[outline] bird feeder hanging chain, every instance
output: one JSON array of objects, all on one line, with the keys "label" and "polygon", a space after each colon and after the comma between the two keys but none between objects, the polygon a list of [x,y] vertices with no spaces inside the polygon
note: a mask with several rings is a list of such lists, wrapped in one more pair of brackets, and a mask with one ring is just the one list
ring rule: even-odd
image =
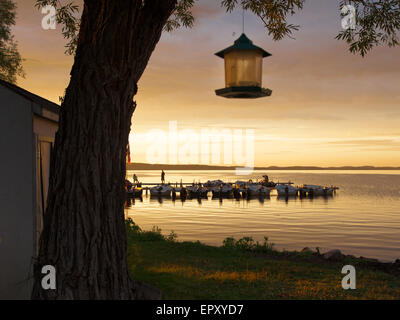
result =
[{"label": "bird feeder hanging chain", "polygon": [[242,20],[242,32],[244,35],[245,31],[245,10],[243,5]]}]

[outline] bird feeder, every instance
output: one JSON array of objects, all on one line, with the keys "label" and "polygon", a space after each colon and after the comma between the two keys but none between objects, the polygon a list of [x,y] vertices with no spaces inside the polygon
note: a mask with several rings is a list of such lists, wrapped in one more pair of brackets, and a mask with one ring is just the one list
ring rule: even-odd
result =
[{"label": "bird feeder", "polygon": [[243,33],[234,43],[235,44],[215,54],[225,60],[225,88],[216,90],[216,95],[227,98],[257,98],[270,96],[272,92],[270,89],[262,88],[262,62],[265,57],[271,56],[271,54],[259,47],[254,45],[252,41]]}]

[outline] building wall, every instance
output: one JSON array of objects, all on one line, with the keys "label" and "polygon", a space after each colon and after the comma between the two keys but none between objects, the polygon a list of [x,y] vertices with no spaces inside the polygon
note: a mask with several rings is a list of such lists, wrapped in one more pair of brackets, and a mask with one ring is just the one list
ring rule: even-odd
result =
[{"label": "building wall", "polygon": [[[46,203],[48,192],[50,173],[50,163],[55,134],[58,129],[58,123],[52,120],[46,119],[40,116],[34,115],[33,126],[34,130],[36,155],[35,163],[36,189],[35,197],[36,201],[36,231],[35,236],[36,248],[38,251],[39,245],[39,238],[42,230],[44,213],[46,209]],[[58,115],[51,114],[48,112],[52,119],[57,118],[58,120]]]},{"label": "building wall", "polygon": [[[33,127],[34,133],[41,137],[52,139],[55,137],[55,134],[58,129],[58,125],[56,121],[54,121],[35,115],[34,114]],[[47,113],[50,114],[50,112]]]},{"label": "building wall", "polygon": [[35,202],[35,187],[36,181],[34,176],[35,172],[34,167],[35,156],[34,147],[33,122],[32,103],[12,91],[0,86],[0,175],[1,179],[0,188],[0,299],[30,299],[31,283],[31,270],[35,248],[35,232],[36,218],[34,214]]}]

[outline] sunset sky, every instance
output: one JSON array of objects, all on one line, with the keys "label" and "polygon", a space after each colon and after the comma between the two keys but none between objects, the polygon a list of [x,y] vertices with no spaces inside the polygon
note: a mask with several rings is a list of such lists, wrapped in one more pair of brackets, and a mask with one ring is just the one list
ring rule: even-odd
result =
[{"label": "sunset sky", "polygon": [[[338,1],[328,0],[307,0],[304,9],[289,21],[301,26],[294,39],[286,39],[279,42],[272,41],[260,20],[250,13],[246,13],[246,34],[257,45],[273,54],[263,61],[263,86],[273,90],[272,96],[255,100],[227,99],[216,96],[214,90],[224,87],[223,60],[213,54],[229,46],[240,36],[242,29],[240,9],[228,15],[217,0],[198,0],[194,10],[196,21],[193,29],[183,29],[163,35],[139,84],[139,92],[135,99],[138,105],[132,121],[131,146],[133,162],[149,162],[146,153],[148,149],[147,132],[154,129],[167,131],[170,121],[177,121],[178,130],[190,129],[197,134],[204,128],[229,129],[253,129],[255,136],[255,166],[282,165],[307,165],[330,166],[355,165],[400,166],[400,48],[377,48],[365,58],[349,53],[346,44],[334,39],[341,27]],[[69,81],[69,73],[74,59],[64,54],[65,41],[61,35],[61,25],[55,30],[44,30],[40,27],[43,16],[34,6],[35,0],[17,0],[17,23],[13,30],[25,63],[26,79],[18,79],[18,85],[30,91],[57,103]]]}]

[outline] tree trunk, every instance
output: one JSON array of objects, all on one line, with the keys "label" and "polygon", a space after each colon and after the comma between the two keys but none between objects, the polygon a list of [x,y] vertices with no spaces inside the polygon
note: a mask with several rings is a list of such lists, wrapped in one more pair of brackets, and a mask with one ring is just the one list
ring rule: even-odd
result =
[{"label": "tree trunk", "polygon": [[[70,81],[62,107],[51,167],[51,176],[43,230],[40,241],[40,250],[34,269],[35,282],[32,299],[131,299],[138,296],[128,271],[127,261],[124,210],[126,162],[126,151],[132,115],[137,105],[132,100],[137,91],[137,84],[160,37],[164,25],[176,5],[176,0],[85,0],[78,45]],[[56,267],[56,290],[44,290],[41,285],[42,276],[41,271],[44,264]]]}]

